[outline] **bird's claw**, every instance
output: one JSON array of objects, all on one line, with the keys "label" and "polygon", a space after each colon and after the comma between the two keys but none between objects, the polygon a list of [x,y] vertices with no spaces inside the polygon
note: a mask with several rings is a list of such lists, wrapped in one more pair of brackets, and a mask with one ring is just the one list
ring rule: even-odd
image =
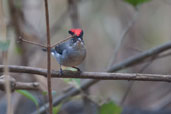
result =
[{"label": "bird's claw", "polygon": [[63,74],[63,70],[61,68],[59,71],[59,75],[62,76]]}]

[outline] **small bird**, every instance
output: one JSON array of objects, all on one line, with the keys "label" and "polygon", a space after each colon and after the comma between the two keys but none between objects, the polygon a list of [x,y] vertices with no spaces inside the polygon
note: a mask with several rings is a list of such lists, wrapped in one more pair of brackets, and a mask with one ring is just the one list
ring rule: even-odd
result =
[{"label": "small bird", "polygon": [[81,70],[75,66],[82,64],[80,63],[82,63],[86,56],[86,50],[83,38],[83,30],[79,28],[77,29],[71,29],[68,31],[71,36],[72,34],[72,38],[67,41],[63,42],[65,43],[60,44],[55,47],[51,49],[51,54],[55,57],[58,62],[60,66],[60,74],[64,73],[63,72],[61,66],[62,65],[64,66],[76,68],[79,72]]}]

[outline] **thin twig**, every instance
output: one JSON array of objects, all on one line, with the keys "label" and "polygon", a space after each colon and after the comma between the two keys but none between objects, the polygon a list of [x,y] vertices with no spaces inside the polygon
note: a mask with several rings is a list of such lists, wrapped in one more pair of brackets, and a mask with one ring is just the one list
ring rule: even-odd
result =
[{"label": "thin twig", "polygon": [[[46,48],[48,47],[39,43],[34,42],[26,40],[20,37],[19,40],[20,41],[28,43],[34,45],[39,46],[45,48]],[[75,36],[70,36],[66,38],[65,39],[58,42],[52,45],[51,48],[52,48],[62,43],[63,43],[68,40],[72,38],[73,37]]]},{"label": "thin twig", "polygon": [[50,56],[51,50],[50,33],[49,17],[48,4],[48,0],[44,0],[45,6],[45,11],[46,21],[46,25],[47,39],[47,70],[48,68],[47,73],[47,80],[48,90],[49,104],[49,114],[52,114],[52,95],[51,80],[51,60]]},{"label": "thin twig", "polygon": [[39,43],[34,42],[26,40],[26,39],[21,38],[21,35],[19,38],[19,42],[22,42],[20,41],[31,44],[45,48],[46,48],[48,47]]},{"label": "thin twig", "polygon": [[121,35],[120,39],[115,48],[113,56],[111,61],[110,61],[108,66],[110,66],[107,68],[111,68],[109,67],[114,64],[116,62],[117,58],[120,48],[124,41],[126,37],[126,36],[131,29],[134,25],[136,21],[138,13],[138,11],[136,11],[134,15],[132,21],[131,19],[131,23],[130,21],[125,29],[124,29],[122,34]]},{"label": "thin twig", "polygon": [[[22,33],[23,35],[23,29],[22,31],[20,24],[21,24],[20,20],[21,21],[22,14],[20,13],[23,12],[19,10],[21,10],[21,8],[17,8],[15,4],[16,2],[13,0],[8,0],[9,10],[9,15],[10,23],[14,28],[15,36],[16,40],[14,41],[18,41],[19,39],[19,35],[20,37]],[[24,46],[25,45],[21,43],[18,45],[21,50],[22,54],[20,61],[22,64],[23,65],[28,65],[28,55],[26,54],[27,50],[26,52],[27,48]]]},{"label": "thin twig", "polygon": [[[17,82],[14,80],[15,81],[11,80],[10,81],[10,86],[12,91],[20,89],[29,90],[39,90],[40,88],[39,87],[39,83],[35,82],[27,83],[29,82]],[[5,83],[4,79],[0,79],[0,90],[3,90],[4,92],[4,87]]]},{"label": "thin twig", "polygon": [[4,69],[5,83],[5,87],[7,99],[8,105],[7,114],[13,114],[13,110],[11,102],[11,88],[9,78],[10,80],[8,65],[8,51],[4,52],[3,53],[3,64],[5,65]]},{"label": "thin twig", "polygon": [[[169,93],[161,97],[163,98],[163,99],[159,101],[160,105],[159,103],[160,106],[154,106],[158,108],[155,109],[160,110],[164,110],[169,106],[170,106],[171,103],[170,98],[170,94],[171,94],[169,90]],[[157,103],[158,104],[158,101]],[[163,103],[161,103],[161,102],[162,102]],[[154,103],[154,105],[155,105],[155,104]]]},{"label": "thin twig", "polygon": [[[7,103],[7,114],[13,114],[13,110],[11,100],[11,89],[9,79],[10,77],[9,76],[8,61],[8,49],[6,50],[2,50],[3,63],[5,67],[4,66],[4,71],[3,73],[5,77],[4,84],[5,89],[6,93]],[[7,40],[7,28],[5,20],[6,17],[5,12],[5,7],[3,5],[5,2],[5,0],[0,0],[0,23],[1,27],[0,36],[2,37],[1,40],[6,42]]]},{"label": "thin twig", "polygon": [[66,38],[65,39],[58,42],[52,45],[51,48],[52,48],[68,40],[72,38],[73,37],[75,36],[70,36]]},{"label": "thin twig", "polygon": [[158,55],[159,56],[155,59],[159,59],[165,57],[171,56],[171,52],[169,52],[164,54]]},{"label": "thin twig", "polygon": [[70,13],[70,9],[66,9],[62,14],[58,20],[53,24],[50,30],[51,30],[51,36],[54,36],[61,28],[63,24],[64,26],[64,24],[68,18]]},{"label": "thin twig", "polygon": [[[130,92],[134,85],[134,82],[136,81],[131,81],[128,86],[121,100],[120,105],[124,105],[125,102]],[[154,57],[150,60],[152,61],[150,61],[142,67],[140,71],[138,72],[140,73],[144,72],[144,70],[148,68],[152,63],[155,59],[157,57]]]},{"label": "thin twig", "polygon": [[[128,23],[127,27],[126,27],[121,35],[120,39],[115,48],[113,56],[110,62],[109,61],[108,69],[114,64],[116,63],[117,57],[120,49],[123,43],[126,38],[126,36],[131,29],[134,25],[136,21],[138,13],[138,11],[136,11],[134,15],[132,20]],[[127,97],[128,94],[132,87],[133,83],[134,82],[131,82],[128,87],[122,99],[120,104],[122,105]]]},{"label": "thin twig", "polygon": [[121,64],[117,64],[114,65],[108,70],[113,71],[122,69],[124,69],[120,67],[124,67],[125,68],[130,66],[130,65],[132,66],[136,64],[141,62],[149,57],[152,57],[158,55],[160,53],[170,49],[171,47],[171,42],[167,42],[169,43],[165,43],[165,44],[152,49],[146,51],[136,55],[136,56],[131,57],[127,59],[126,58],[125,65],[121,66],[123,65],[121,65],[122,63],[121,61]]}]

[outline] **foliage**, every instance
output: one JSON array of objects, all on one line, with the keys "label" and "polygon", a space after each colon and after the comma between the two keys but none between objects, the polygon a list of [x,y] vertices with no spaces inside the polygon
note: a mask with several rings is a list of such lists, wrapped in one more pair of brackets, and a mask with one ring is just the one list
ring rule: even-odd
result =
[{"label": "foliage", "polygon": [[[43,91],[42,94],[44,96],[48,95],[48,92],[47,91]],[[56,91],[52,90],[52,96],[55,96],[56,95]]]},{"label": "foliage", "polygon": [[[69,78],[65,78],[63,79],[64,81],[65,82],[69,84],[74,86],[75,87],[80,87],[81,81],[81,79]],[[77,69],[70,67],[64,67],[63,69],[75,72],[77,71]]]},{"label": "foliage", "polygon": [[22,0],[15,0],[14,5],[15,3],[16,8],[17,8],[21,9],[22,7]]},{"label": "foliage", "polygon": [[36,105],[37,108],[39,105],[37,100],[29,91],[23,90],[16,90],[16,92],[17,92],[29,99]]},{"label": "foliage", "polygon": [[110,101],[100,106],[100,114],[121,114],[122,110],[120,106],[116,105],[113,101]]},{"label": "foliage", "polygon": [[75,87],[80,87],[81,81],[81,79],[69,78],[64,78],[64,80],[63,78],[64,82],[68,83],[74,86]]},{"label": "foliage", "polygon": [[22,54],[22,50],[20,46],[19,48],[19,45],[16,45],[15,48],[15,52],[18,54]]},{"label": "foliage", "polygon": [[55,107],[53,107],[53,114],[58,114],[59,111],[62,105],[61,104]]},{"label": "foliage", "polygon": [[7,41],[3,42],[5,41],[0,41],[0,49],[3,51],[7,51],[9,47],[10,41],[8,39]]},{"label": "foliage", "polygon": [[143,3],[151,1],[152,0],[123,0],[126,2],[134,6],[135,7],[137,7],[139,5],[143,4]]}]

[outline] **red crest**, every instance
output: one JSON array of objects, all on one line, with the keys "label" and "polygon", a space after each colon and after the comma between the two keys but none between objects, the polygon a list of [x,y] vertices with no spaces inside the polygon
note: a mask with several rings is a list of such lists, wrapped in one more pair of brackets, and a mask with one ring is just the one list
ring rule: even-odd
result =
[{"label": "red crest", "polygon": [[69,32],[72,36],[73,35],[80,36],[83,31],[82,29],[70,29]]}]

